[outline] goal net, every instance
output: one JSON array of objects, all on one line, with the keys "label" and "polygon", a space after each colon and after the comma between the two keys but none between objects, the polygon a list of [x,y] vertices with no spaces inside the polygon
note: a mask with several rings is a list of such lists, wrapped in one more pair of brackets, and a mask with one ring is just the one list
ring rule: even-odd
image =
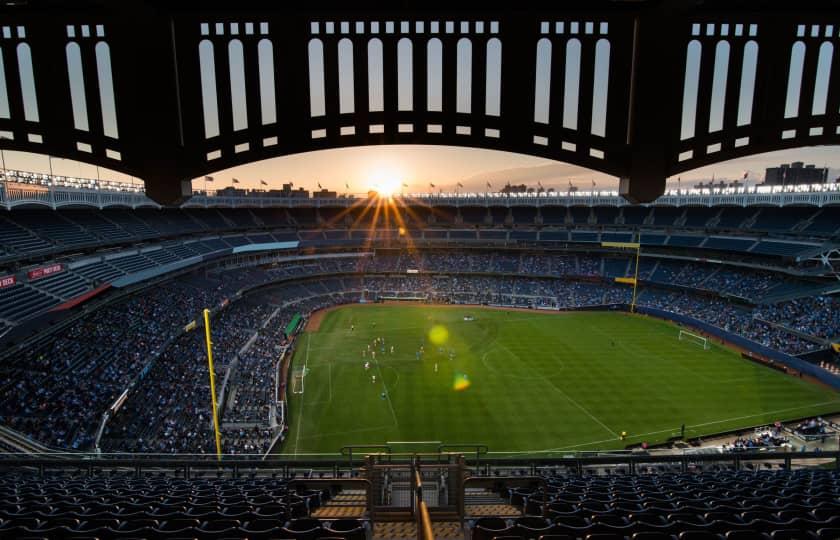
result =
[{"label": "goal net", "polygon": [[307,371],[305,367],[303,369],[295,370],[292,377],[292,394],[304,394],[304,384],[305,376]]},{"label": "goal net", "polygon": [[687,341],[701,346],[705,350],[709,349],[709,344],[707,338],[682,330],[680,330],[678,339],[681,341]]}]

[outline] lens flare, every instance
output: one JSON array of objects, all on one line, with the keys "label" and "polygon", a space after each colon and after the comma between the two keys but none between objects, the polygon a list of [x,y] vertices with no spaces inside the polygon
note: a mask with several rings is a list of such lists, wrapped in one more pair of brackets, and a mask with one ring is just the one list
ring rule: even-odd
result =
[{"label": "lens flare", "polygon": [[432,327],[429,332],[429,339],[432,344],[439,346],[445,344],[448,339],[449,334],[447,328],[439,324]]},{"label": "lens flare", "polygon": [[461,391],[465,390],[469,387],[471,383],[469,380],[467,375],[462,373],[456,373],[454,378],[453,385],[453,390],[457,391]]}]

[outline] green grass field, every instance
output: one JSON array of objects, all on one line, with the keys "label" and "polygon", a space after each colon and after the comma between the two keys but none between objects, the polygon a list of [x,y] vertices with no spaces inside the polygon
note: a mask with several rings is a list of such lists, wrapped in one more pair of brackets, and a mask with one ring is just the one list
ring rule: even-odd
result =
[{"label": "green grass field", "polygon": [[[280,452],[297,456],[337,453],[343,445],[411,441],[487,444],[492,456],[531,454],[550,455],[572,450],[617,449],[636,442],[658,443],[678,434],[683,422],[688,436],[704,435],[781,420],[840,411],[839,394],[740,358],[737,352],[714,345],[708,350],[692,342],[678,340],[678,327],[660,320],[627,314],[586,312],[554,314],[459,307],[356,305],[328,312],[318,331],[300,335],[290,374],[289,390],[300,390],[294,373],[306,368],[302,394],[289,393],[289,434]],[[386,353],[378,352],[368,372],[361,353],[377,336],[385,339]],[[434,445],[392,445],[395,451],[429,451]],[[446,334],[443,354],[430,340],[430,334]],[[422,343],[425,351],[421,360],[415,357]],[[619,441],[621,431],[629,433],[626,441]],[[475,321],[464,321],[465,314],[474,315]]]}]

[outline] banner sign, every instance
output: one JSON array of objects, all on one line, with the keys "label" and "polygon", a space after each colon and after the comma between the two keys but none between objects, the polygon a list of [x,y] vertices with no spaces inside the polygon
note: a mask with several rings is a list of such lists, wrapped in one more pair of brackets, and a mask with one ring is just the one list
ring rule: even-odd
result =
[{"label": "banner sign", "polygon": [[9,275],[0,277],[0,288],[4,288],[12,286],[16,284],[16,275]]},{"label": "banner sign", "polygon": [[61,272],[63,269],[63,265],[59,263],[35,269],[28,272],[27,275],[29,280],[36,280],[57,273]]}]

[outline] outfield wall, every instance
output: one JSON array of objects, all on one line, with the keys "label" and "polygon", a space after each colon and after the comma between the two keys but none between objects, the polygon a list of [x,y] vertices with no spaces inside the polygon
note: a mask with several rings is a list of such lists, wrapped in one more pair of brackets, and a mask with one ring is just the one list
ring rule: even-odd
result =
[{"label": "outfield wall", "polygon": [[[840,378],[805,360],[796,357],[770,348],[746,338],[726,331],[720,328],[688,316],[656,308],[640,305],[636,305],[636,311],[640,313],[654,316],[692,327],[742,348],[753,352],[810,376],[835,389],[840,391]],[[630,306],[625,306],[628,310]]]}]

